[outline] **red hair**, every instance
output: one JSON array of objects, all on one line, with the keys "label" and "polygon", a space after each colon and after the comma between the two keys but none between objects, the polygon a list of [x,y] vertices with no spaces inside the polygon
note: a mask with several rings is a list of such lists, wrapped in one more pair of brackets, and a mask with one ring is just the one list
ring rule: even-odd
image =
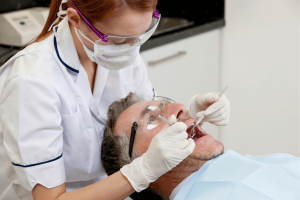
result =
[{"label": "red hair", "polygon": [[[157,0],[72,0],[80,12],[91,22],[98,22],[110,17],[116,15],[119,10],[123,8],[123,9],[127,7],[135,10],[143,12],[152,11],[156,8]],[[46,23],[42,31],[32,43],[41,41],[46,38],[51,34],[53,30],[48,32],[48,30],[57,17],[57,14],[62,0],[51,0],[49,15],[47,19]],[[68,2],[63,4],[63,10],[65,10],[69,7],[72,7],[70,3]],[[62,20],[60,18],[59,22]]]}]

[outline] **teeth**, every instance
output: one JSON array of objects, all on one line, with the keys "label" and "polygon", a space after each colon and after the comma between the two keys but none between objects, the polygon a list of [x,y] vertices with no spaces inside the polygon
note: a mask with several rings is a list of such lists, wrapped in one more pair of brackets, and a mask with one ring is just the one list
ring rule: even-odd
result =
[{"label": "teeth", "polygon": [[[193,139],[196,134],[196,132],[194,128],[192,128],[191,133],[189,136]],[[190,124],[188,128],[192,127],[196,124],[195,123],[191,123],[193,124]]]},{"label": "teeth", "polygon": [[195,132],[192,136],[193,139],[196,134]]},{"label": "teeth", "polygon": [[188,128],[190,128],[190,127],[195,125],[195,123],[191,123],[193,124],[190,124]]},{"label": "teeth", "polygon": [[192,132],[192,136],[191,136],[193,139],[196,134],[196,131],[193,127]]}]

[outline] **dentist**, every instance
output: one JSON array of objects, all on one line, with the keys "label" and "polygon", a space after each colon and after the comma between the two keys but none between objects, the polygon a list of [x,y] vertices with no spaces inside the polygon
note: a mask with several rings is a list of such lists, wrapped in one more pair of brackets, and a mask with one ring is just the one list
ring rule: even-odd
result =
[{"label": "dentist", "polygon": [[[100,159],[102,136],[107,118],[108,107],[113,101],[123,98],[130,92],[134,92],[144,99],[151,99],[155,94],[147,75],[144,63],[139,54],[139,47],[153,34],[160,20],[160,15],[156,9],[157,0],[52,0],[48,19],[42,32],[33,42],[13,57],[0,68],[0,200],[12,199],[33,200],[124,199],[135,191],[140,192],[159,177],[174,167],[194,151],[195,144],[192,139],[187,140],[186,126],[175,120],[173,126],[167,126],[153,139],[146,154],[107,178]],[[218,100],[215,93],[202,95],[196,95],[190,104],[197,112],[194,117],[204,112],[207,121],[219,125],[227,125],[229,117],[229,102],[224,95]],[[165,139],[173,134],[178,134],[177,141]]]}]

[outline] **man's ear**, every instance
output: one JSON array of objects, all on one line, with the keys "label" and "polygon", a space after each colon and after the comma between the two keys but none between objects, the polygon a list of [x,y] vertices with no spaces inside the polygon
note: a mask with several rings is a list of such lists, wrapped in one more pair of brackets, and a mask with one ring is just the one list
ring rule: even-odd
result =
[{"label": "man's ear", "polygon": [[81,22],[81,18],[77,11],[73,8],[68,8],[67,11],[67,15],[70,22],[74,27],[78,29],[80,26]]}]

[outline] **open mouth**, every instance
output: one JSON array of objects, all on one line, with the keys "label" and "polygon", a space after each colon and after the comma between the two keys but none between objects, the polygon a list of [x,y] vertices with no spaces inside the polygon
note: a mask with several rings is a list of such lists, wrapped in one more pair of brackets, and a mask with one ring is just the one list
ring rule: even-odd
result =
[{"label": "open mouth", "polygon": [[188,126],[190,127],[188,127],[186,132],[188,133],[188,138],[192,138],[195,142],[196,141],[202,137],[206,135],[207,134],[202,133],[197,125],[195,128],[193,128],[195,124],[196,123],[193,123]]}]

